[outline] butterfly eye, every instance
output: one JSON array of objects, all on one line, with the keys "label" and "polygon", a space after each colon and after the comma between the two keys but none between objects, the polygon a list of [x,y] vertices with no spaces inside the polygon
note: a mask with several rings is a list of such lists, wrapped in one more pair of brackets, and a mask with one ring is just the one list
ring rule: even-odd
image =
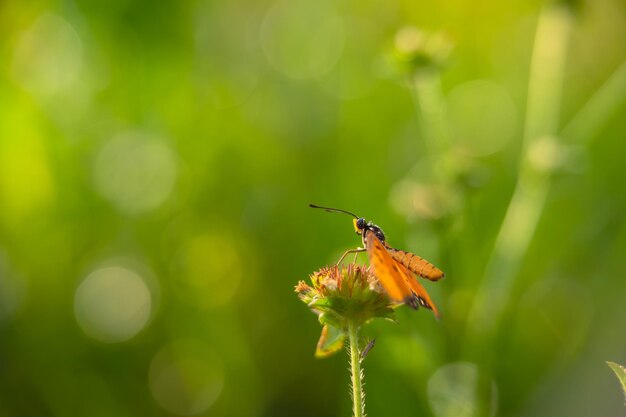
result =
[{"label": "butterfly eye", "polygon": [[363,230],[365,228],[366,224],[365,219],[363,218],[358,218],[356,224],[356,226],[359,230]]}]

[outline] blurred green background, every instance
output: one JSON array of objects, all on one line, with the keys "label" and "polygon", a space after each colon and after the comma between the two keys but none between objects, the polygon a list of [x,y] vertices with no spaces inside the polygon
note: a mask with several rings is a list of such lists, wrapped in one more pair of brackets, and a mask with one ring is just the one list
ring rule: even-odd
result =
[{"label": "blurred green background", "polygon": [[360,2],[319,0],[146,2],[124,1],[0,1],[0,416],[347,416],[351,413],[346,354],[316,361],[313,356],[321,326],[293,292],[296,282],[360,243],[347,216],[307,209],[308,202],[351,210],[382,226],[391,244],[429,259],[446,272],[446,280],[426,285],[443,316],[438,323],[429,311],[398,310],[399,324],[373,322],[366,335],[379,338],[365,363],[368,416],[623,416],[624,397],[605,360],[626,364],[626,163],[626,5],[622,0],[440,2],[367,0]]}]

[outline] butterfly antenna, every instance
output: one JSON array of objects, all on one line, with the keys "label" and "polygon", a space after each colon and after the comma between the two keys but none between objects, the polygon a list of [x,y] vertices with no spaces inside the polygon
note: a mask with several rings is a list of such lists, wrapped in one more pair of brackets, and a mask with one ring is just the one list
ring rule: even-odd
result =
[{"label": "butterfly antenna", "polygon": [[309,204],[309,207],[314,208],[322,209],[329,212],[333,212],[344,213],[353,216],[353,217],[358,219],[360,217],[356,215],[355,214],[345,210],[334,208],[325,207],[319,206],[313,204]]}]

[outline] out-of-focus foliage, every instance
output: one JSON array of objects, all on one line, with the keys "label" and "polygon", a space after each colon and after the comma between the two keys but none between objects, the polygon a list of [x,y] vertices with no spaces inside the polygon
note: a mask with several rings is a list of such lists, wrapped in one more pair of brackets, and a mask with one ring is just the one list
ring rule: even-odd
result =
[{"label": "out-of-focus foliage", "polygon": [[620,365],[613,362],[607,361],[608,366],[613,370],[621,385],[624,391],[624,392],[626,396],[626,368]]},{"label": "out-of-focus foliage", "polygon": [[[626,7],[620,0],[443,2],[388,1],[340,2],[325,0],[234,1],[78,2],[0,1],[0,416],[210,415],[215,416],[329,416],[350,414],[345,355],[314,359],[319,324],[293,293],[294,284],[359,244],[348,217],[307,209],[310,202],[348,209],[383,226],[392,245],[424,256],[446,272],[446,279],[426,286],[443,314],[440,322],[424,311],[397,310],[399,325],[381,321],[365,330],[378,341],[365,362],[368,416],[609,416],[623,414],[623,396],[604,361],[626,362],[626,221],[626,163]],[[436,64],[421,68],[423,59],[394,62],[400,52],[421,51]]]}]

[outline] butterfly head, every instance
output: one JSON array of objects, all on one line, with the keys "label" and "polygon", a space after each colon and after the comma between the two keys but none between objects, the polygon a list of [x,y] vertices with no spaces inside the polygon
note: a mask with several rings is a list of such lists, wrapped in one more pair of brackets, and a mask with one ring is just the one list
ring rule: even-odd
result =
[{"label": "butterfly head", "polygon": [[374,233],[377,238],[382,242],[386,241],[384,233],[380,227],[372,223],[367,221],[363,218],[356,218],[352,220],[356,233],[360,235],[364,235],[365,231],[368,230]]},{"label": "butterfly head", "polygon": [[356,233],[360,235],[362,234],[367,226],[367,223],[365,219],[360,217],[358,218],[354,218],[353,221],[353,225]]},{"label": "butterfly head", "polygon": [[309,204],[309,207],[314,208],[323,209],[330,212],[338,212],[350,215],[350,216],[354,217],[353,221],[353,225],[356,233],[360,235],[365,239],[365,232],[368,230],[374,233],[377,238],[382,242],[386,241],[384,233],[381,228],[371,222],[369,222],[365,219],[345,210],[333,208],[318,206],[313,204]]}]

